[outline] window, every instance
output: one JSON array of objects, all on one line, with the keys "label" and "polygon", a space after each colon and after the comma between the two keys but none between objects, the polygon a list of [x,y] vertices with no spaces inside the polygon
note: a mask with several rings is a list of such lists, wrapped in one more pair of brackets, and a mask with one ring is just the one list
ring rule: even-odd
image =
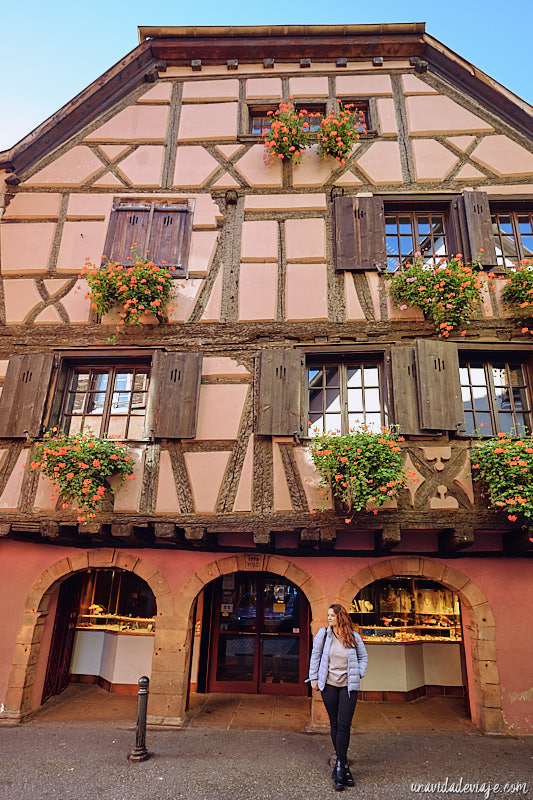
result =
[{"label": "window", "polygon": [[523,212],[514,212],[500,213],[496,212],[491,215],[493,232],[495,240],[497,261],[498,266],[510,266],[522,259],[533,258],[533,213]]},{"label": "window", "polygon": [[[249,109],[249,132],[250,134],[259,136],[270,130],[274,113],[279,106],[256,106]],[[308,113],[301,118],[302,123],[307,122],[309,126],[309,132],[313,133],[317,131],[319,127],[321,119],[326,114],[326,108],[325,104],[296,104],[295,107],[298,112],[304,110]]]},{"label": "window", "polygon": [[376,431],[388,423],[383,396],[382,366],[378,361],[363,361],[355,356],[339,363],[333,360],[316,361],[308,365],[308,385],[309,399],[308,430],[310,436],[339,431],[344,434],[365,424],[372,430]]},{"label": "window", "polygon": [[191,236],[194,200],[183,203],[174,203],[170,201],[156,202],[116,201],[113,207],[105,247],[105,255],[108,260],[126,264],[131,263],[133,247],[143,258],[147,253],[157,265],[164,265],[174,268],[174,276],[187,277],[187,263]]},{"label": "window", "polygon": [[385,218],[387,257],[387,268],[389,272],[393,272],[400,266],[412,261],[415,254],[420,252],[425,263],[435,264],[440,258],[449,256],[445,227],[445,215],[441,213],[424,213],[412,212],[390,213],[386,211]]},{"label": "window", "polygon": [[62,427],[66,433],[71,435],[81,432],[90,432],[95,435],[116,439],[142,439],[143,435],[150,375],[150,366],[132,366],[123,365],[119,366],[72,367],[67,380],[67,388],[64,397],[62,415]]},{"label": "window", "polygon": [[487,359],[483,357],[465,356],[460,359],[460,377],[462,398],[464,410],[467,436],[476,433],[486,436],[492,436],[499,432],[518,434],[531,431],[531,407],[529,381],[526,366],[521,361],[502,358]]}]

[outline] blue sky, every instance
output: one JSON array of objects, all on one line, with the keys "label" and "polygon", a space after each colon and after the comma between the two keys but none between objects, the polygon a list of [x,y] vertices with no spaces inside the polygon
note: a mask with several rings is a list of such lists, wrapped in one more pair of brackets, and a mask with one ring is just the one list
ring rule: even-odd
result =
[{"label": "blue sky", "polygon": [[373,0],[367,4],[346,0],[312,0],[291,4],[284,0],[271,0],[263,5],[249,0],[231,0],[225,3],[202,0],[187,3],[164,0],[92,0],[88,3],[34,0],[12,0],[2,5],[2,38],[3,72],[0,88],[1,109],[0,150],[11,147],[136,46],[138,25],[352,24],[425,21],[428,32],[527,101],[533,104],[533,87],[531,79],[531,33],[533,21],[533,3],[529,0],[443,0],[436,2],[413,0]]}]

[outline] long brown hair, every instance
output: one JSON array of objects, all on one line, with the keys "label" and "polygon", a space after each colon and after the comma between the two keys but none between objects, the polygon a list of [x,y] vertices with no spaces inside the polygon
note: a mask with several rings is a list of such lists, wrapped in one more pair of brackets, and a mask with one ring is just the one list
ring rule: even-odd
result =
[{"label": "long brown hair", "polygon": [[339,604],[332,604],[329,608],[333,611],[337,619],[337,637],[341,642],[345,648],[353,648],[355,643],[354,641],[353,632],[354,628],[351,620],[345,608]]}]

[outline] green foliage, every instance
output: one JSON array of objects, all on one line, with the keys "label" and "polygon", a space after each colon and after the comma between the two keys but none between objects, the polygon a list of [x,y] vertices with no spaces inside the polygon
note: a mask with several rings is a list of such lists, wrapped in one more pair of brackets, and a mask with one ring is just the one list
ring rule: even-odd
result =
[{"label": "green foliage", "polygon": [[[505,301],[516,318],[524,320],[533,316],[533,260],[528,259],[520,262],[520,264],[506,271],[506,282],[502,294]],[[527,333],[530,328],[524,327],[521,332]]]},{"label": "green foliage", "polygon": [[299,163],[309,142],[309,124],[302,119],[308,114],[305,110],[297,111],[292,103],[280,103],[279,108],[274,112],[268,112],[268,115],[272,115],[271,128],[263,132],[263,139],[265,146],[264,162],[268,165],[273,165],[276,160],[291,161],[295,164]]},{"label": "green foliage", "polygon": [[[468,322],[475,312],[481,300],[480,290],[481,286],[480,277],[473,269],[479,265],[479,257],[472,265],[464,264],[460,253],[457,256],[442,260],[437,264],[424,263],[420,255],[416,256],[412,264],[407,264],[391,277],[388,288],[389,293],[395,304],[402,309],[415,306],[422,310],[426,319],[432,319],[438,334],[446,339],[453,329]],[[467,331],[461,331],[463,336]]]},{"label": "green foliage", "polygon": [[[83,522],[95,516],[95,512],[99,510],[106,492],[105,480],[108,476],[119,474],[123,485],[127,477],[133,479],[133,460],[128,454],[128,448],[122,444],[87,434],[78,434],[71,436],[54,430],[45,434],[42,441],[34,441],[35,449],[35,460],[31,462],[32,469],[39,470],[49,477],[54,483],[53,491],[63,499],[63,508],[67,508],[71,502],[75,501],[80,511],[78,521]],[[52,495],[51,500],[57,499]]]},{"label": "green foliage", "polygon": [[489,507],[506,512],[509,520],[516,521],[519,516],[528,520],[533,519],[533,440],[529,438],[514,438],[502,433],[498,437],[476,442],[471,451],[470,457],[473,469],[474,480],[481,480],[488,493]]},{"label": "green foliage", "polygon": [[345,160],[357,139],[366,129],[363,113],[354,108],[353,104],[348,104],[336,111],[332,112],[322,119],[317,134],[319,144],[318,153],[323,158],[330,156],[339,162],[341,166],[345,165]]},{"label": "green foliage", "polygon": [[373,503],[376,508],[397,495],[398,490],[405,485],[405,477],[402,470],[402,457],[399,442],[404,440],[396,431],[385,429],[375,433],[364,428],[345,435],[327,434],[314,438],[308,446],[315,466],[322,478],[323,485],[352,512],[364,511],[368,503]]},{"label": "green foliage", "polygon": [[119,332],[122,326],[130,324],[137,325],[141,324],[142,318],[146,313],[153,313],[159,322],[170,322],[168,315],[172,309],[169,304],[173,282],[171,272],[176,268],[156,265],[153,261],[140,257],[136,250],[132,248],[132,265],[125,265],[115,262],[109,262],[99,268],[86,266],[80,274],[86,277],[90,290],[88,295],[91,300],[91,305],[101,316],[115,308],[120,308],[120,321],[116,328]]}]

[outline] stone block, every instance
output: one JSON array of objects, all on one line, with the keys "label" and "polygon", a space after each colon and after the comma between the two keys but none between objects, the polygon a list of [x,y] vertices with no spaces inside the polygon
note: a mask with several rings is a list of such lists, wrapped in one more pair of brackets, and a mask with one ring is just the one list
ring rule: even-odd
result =
[{"label": "stone block", "polygon": [[161,185],[161,181],[164,155],[164,147],[158,146],[142,145],[120,162],[116,170],[132,184],[139,187],[157,187]]},{"label": "stone block", "polygon": [[182,105],[178,135],[178,141],[188,140],[211,141],[219,139],[236,138],[237,134],[238,102],[223,102],[215,104],[207,103],[195,105]]},{"label": "stone block", "polygon": [[47,269],[56,227],[56,222],[30,222],[22,225],[10,224],[3,225],[2,231],[1,248],[2,274],[14,273],[31,273],[37,271],[43,271]]},{"label": "stone block", "polygon": [[114,564],[117,552],[111,548],[100,548],[88,551],[89,566],[110,566]]},{"label": "stone block", "polygon": [[[201,146],[179,146],[177,150],[173,184],[177,186],[201,187],[221,168],[219,162]],[[196,209],[195,211],[195,226],[196,224]]]},{"label": "stone block", "polygon": [[286,575],[286,572],[290,564],[286,559],[282,558],[272,555],[268,555],[264,567],[266,571],[282,576],[282,577]]},{"label": "stone block", "polygon": [[337,76],[336,81],[336,96],[351,96],[388,94],[392,94],[392,89],[390,76],[385,74],[379,75],[349,75]]},{"label": "stone block", "polygon": [[325,222],[323,218],[315,219],[290,219],[285,221],[286,253],[287,261],[292,262],[324,262],[326,256],[325,243]]},{"label": "stone block", "polygon": [[204,585],[209,583],[216,579],[221,575],[220,570],[218,565],[216,562],[212,562],[201,567],[195,572],[196,576]]},{"label": "stone block", "polygon": [[462,133],[466,134],[478,132],[489,131],[493,129],[489,123],[466,109],[450,98],[440,95],[432,96],[410,96],[405,99],[409,131],[413,134],[430,136],[434,135]]},{"label": "stone block", "polygon": [[287,265],[286,276],[286,321],[311,320],[328,320],[327,288],[327,269],[326,264],[305,263],[291,263]]},{"label": "stone block", "polygon": [[87,569],[89,565],[88,555],[88,551],[78,551],[73,554],[69,556],[69,561],[73,572],[76,571]]},{"label": "stone block", "polygon": [[483,706],[480,710],[480,717],[479,722],[481,731],[485,733],[499,733],[504,732],[505,726],[503,716],[501,709],[493,708],[488,708]]},{"label": "stone block", "polygon": [[261,262],[278,261],[278,223],[272,219],[266,221],[245,221],[242,226],[241,249],[241,261]]},{"label": "stone block", "polygon": [[158,571],[156,567],[148,562],[143,560],[139,560],[135,565],[133,569],[134,573],[147,582],[156,575]]},{"label": "stone block", "polygon": [[391,564],[395,575],[420,575],[420,559],[416,557],[400,557],[391,559]]},{"label": "stone block", "polygon": [[26,180],[25,184],[32,186],[79,186],[85,183],[103,168],[103,163],[88,147],[80,145],[72,148]]},{"label": "stone block", "polygon": [[4,288],[6,325],[17,325],[23,323],[28,317],[43,301],[38,291],[34,279],[22,279],[4,280],[3,284]]},{"label": "stone block", "polygon": [[238,571],[238,564],[236,556],[230,556],[216,562],[218,566],[221,575],[230,574],[230,573]]},{"label": "stone block", "polygon": [[86,136],[86,141],[93,142],[122,142],[126,141],[153,142],[165,142],[169,109],[166,105],[154,106],[133,105],[126,108],[116,114],[108,121]]},{"label": "stone block", "polygon": [[495,621],[491,606],[486,602],[475,606],[475,619],[477,624],[479,628],[486,627],[495,627]]},{"label": "stone block", "polygon": [[238,296],[239,320],[277,320],[278,270],[278,263],[241,263],[240,268],[240,274]]},{"label": "stone block", "polygon": [[302,586],[309,578],[309,574],[295,564],[290,563],[285,573],[285,577],[290,581],[294,583],[298,586]]},{"label": "stone block", "polygon": [[381,560],[376,562],[371,565],[371,568],[376,580],[383,578],[390,577],[394,574],[394,570],[392,560],[387,559],[385,560]]},{"label": "stone block", "polygon": [[397,142],[387,141],[375,141],[370,147],[357,161],[358,168],[363,172],[370,182],[376,185],[387,184],[401,184],[403,180],[400,156],[399,146]]},{"label": "stone block", "polygon": [[484,683],[481,688],[481,693],[483,706],[487,708],[501,708],[502,705],[501,700],[501,696],[499,684],[494,684]]},{"label": "stone block", "polygon": [[72,572],[72,567],[68,557],[61,560],[49,566],[48,566],[47,570],[54,580],[57,580],[64,577]]},{"label": "stone block", "polygon": [[206,102],[211,101],[225,101],[238,100],[239,94],[239,81],[235,79],[229,79],[225,80],[209,80],[187,81],[183,82],[183,93],[182,97],[184,102],[188,100],[198,100]]},{"label": "stone block", "polygon": [[276,163],[270,167],[266,165],[263,158],[265,149],[263,145],[258,144],[253,146],[236,162],[235,167],[240,174],[253,188],[281,188],[282,184],[282,174],[281,163]]},{"label": "stone block", "polygon": [[442,581],[456,592],[461,593],[464,587],[470,582],[468,577],[451,567],[447,566],[443,576]]},{"label": "stone block", "polygon": [[117,568],[126,570],[130,572],[133,572],[136,564],[138,563],[138,557],[128,552],[122,552],[118,551],[116,556],[115,563]]}]

